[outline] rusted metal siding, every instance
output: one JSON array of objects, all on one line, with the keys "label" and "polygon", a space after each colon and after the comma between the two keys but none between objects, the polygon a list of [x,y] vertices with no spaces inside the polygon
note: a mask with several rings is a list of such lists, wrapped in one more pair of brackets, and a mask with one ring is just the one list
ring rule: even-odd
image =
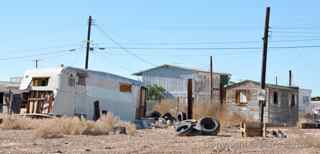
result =
[{"label": "rusted metal siding", "polygon": [[[293,88],[280,86],[278,87],[273,85],[269,87],[267,84],[266,95],[267,95],[266,100],[266,107],[264,111],[264,121],[267,122],[280,125],[295,126],[298,120],[298,113],[299,95],[298,88],[292,87]],[[231,112],[237,113],[241,115],[246,117],[251,120],[258,120],[260,111],[259,106],[258,99],[257,95],[260,89],[260,86],[254,82],[244,82],[236,86],[227,87],[226,92],[226,104]],[[240,90],[245,90],[249,92],[249,94],[247,97],[247,105],[242,104],[242,105],[235,103],[237,102],[236,98],[237,98],[236,93]],[[278,103],[274,103],[274,92],[277,92],[278,98]],[[295,105],[292,105],[292,96],[294,96]]]},{"label": "rusted metal siding", "polygon": [[[249,82],[247,82],[236,87],[228,88],[226,90],[226,104],[228,108],[228,110],[232,112],[240,115],[249,120],[259,120],[259,115],[260,111],[259,110],[259,106],[257,96],[258,92],[260,88],[259,85],[254,84]],[[239,90],[244,90],[248,91],[249,94],[247,96],[247,103],[246,105],[242,104],[243,105],[236,103],[236,95],[237,91],[241,91]],[[268,119],[268,114],[267,110],[265,110],[264,119],[266,122]],[[268,103],[266,107],[267,109],[268,107]]]}]

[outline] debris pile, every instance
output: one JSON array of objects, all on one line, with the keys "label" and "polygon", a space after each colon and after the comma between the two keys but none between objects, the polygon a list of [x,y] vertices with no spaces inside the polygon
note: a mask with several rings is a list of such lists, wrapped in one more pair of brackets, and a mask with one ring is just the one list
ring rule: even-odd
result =
[{"label": "debris pile", "polygon": [[208,117],[204,117],[197,121],[195,120],[185,120],[181,121],[176,124],[176,131],[178,136],[185,136],[202,135],[216,135],[219,133],[220,129],[220,125],[219,121],[213,118]]},{"label": "debris pile", "polygon": [[279,129],[277,130],[267,130],[266,133],[266,137],[283,138],[287,138],[287,136],[284,132]]}]

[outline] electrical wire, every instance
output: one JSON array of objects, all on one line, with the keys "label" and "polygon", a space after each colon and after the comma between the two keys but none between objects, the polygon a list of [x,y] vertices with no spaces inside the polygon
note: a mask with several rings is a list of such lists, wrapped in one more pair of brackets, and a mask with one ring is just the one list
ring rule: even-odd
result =
[{"label": "electrical wire", "polygon": [[[261,47],[126,47],[126,49],[135,50],[221,50],[219,51],[226,50],[245,50],[249,51],[250,50],[258,50],[263,48]],[[303,45],[299,46],[274,46],[268,47],[271,49],[293,49],[310,48],[320,48],[320,45]],[[114,49],[124,49],[120,47],[109,46],[103,48]]]},{"label": "electrical wire", "polygon": [[93,26],[97,27],[97,28],[102,34],[116,45],[117,45],[119,49],[123,49],[122,50],[136,58],[142,62],[148,64],[152,66],[156,66],[156,65],[148,61],[141,57],[130,51],[126,48],[122,46],[119,42],[115,41],[108,33],[105,33],[107,32],[103,30],[99,25],[96,24]]},{"label": "electrical wire", "polygon": [[69,52],[73,52],[79,49],[75,48],[72,48],[74,49],[63,50],[53,51],[40,53],[38,54],[33,54],[27,55],[15,56],[3,58],[0,58],[0,61],[14,60],[21,59],[25,59],[37,57],[41,56],[54,55],[61,54]]}]

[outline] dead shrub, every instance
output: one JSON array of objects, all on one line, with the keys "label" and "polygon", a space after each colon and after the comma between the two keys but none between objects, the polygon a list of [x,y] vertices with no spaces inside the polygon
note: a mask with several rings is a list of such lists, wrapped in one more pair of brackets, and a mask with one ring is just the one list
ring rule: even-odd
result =
[{"label": "dead shrub", "polygon": [[90,135],[99,135],[108,134],[120,121],[121,120],[117,117],[113,116],[113,114],[111,113],[106,114],[108,115],[103,115],[99,120],[95,122],[87,121],[86,129],[84,130],[83,134]]},{"label": "dead shrub", "polygon": [[29,118],[24,117],[15,115],[5,115],[3,116],[2,117],[2,123],[0,124],[0,128],[5,129],[12,129],[21,130],[32,129],[38,126],[38,120],[33,120]]},{"label": "dead shrub", "polygon": [[106,115],[102,116],[99,120],[95,121],[90,121],[76,117],[67,117],[47,119],[32,119],[24,117],[13,115],[2,116],[3,121],[0,125],[0,128],[5,129],[33,129],[33,133],[35,137],[42,138],[60,138],[66,135],[106,135],[113,131],[115,127],[120,127],[125,128],[125,132],[129,135],[134,135],[136,131],[135,125],[130,123],[120,121],[120,119],[112,114],[111,112]]},{"label": "dead shrub", "polygon": [[62,132],[63,128],[61,122],[58,118],[54,118],[56,119],[45,119],[41,120],[41,122],[42,124],[38,127],[34,129],[34,133],[35,137],[44,138],[60,138],[64,136],[63,131]]}]

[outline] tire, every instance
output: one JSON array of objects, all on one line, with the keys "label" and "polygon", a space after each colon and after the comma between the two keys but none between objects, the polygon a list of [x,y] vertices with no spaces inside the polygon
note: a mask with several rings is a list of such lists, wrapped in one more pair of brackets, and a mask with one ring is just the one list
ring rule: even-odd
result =
[{"label": "tire", "polygon": [[168,120],[173,122],[177,120],[169,113],[166,113],[161,117],[164,118],[167,122]]},{"label": "tire", "polygon": [[191,123],[184,123],[180,125],[176,128],[176,131],[178,136],[188,136],[192,135],[192,134],[194,131],[193,127]]},{"label": "tire", "polygon": [[177,117],[178,122],[179,121],[183,121],[187,119],[187,116],[185,112],[178,112]]},{"label": "tire", "polygon": [[201,134],[206,135],[217,135],[219,133],[220,129],[220,125],[219,121],[213,118],[208,117],[204,117],[199,120],[194,128],[195,129],[201,132]]}]

